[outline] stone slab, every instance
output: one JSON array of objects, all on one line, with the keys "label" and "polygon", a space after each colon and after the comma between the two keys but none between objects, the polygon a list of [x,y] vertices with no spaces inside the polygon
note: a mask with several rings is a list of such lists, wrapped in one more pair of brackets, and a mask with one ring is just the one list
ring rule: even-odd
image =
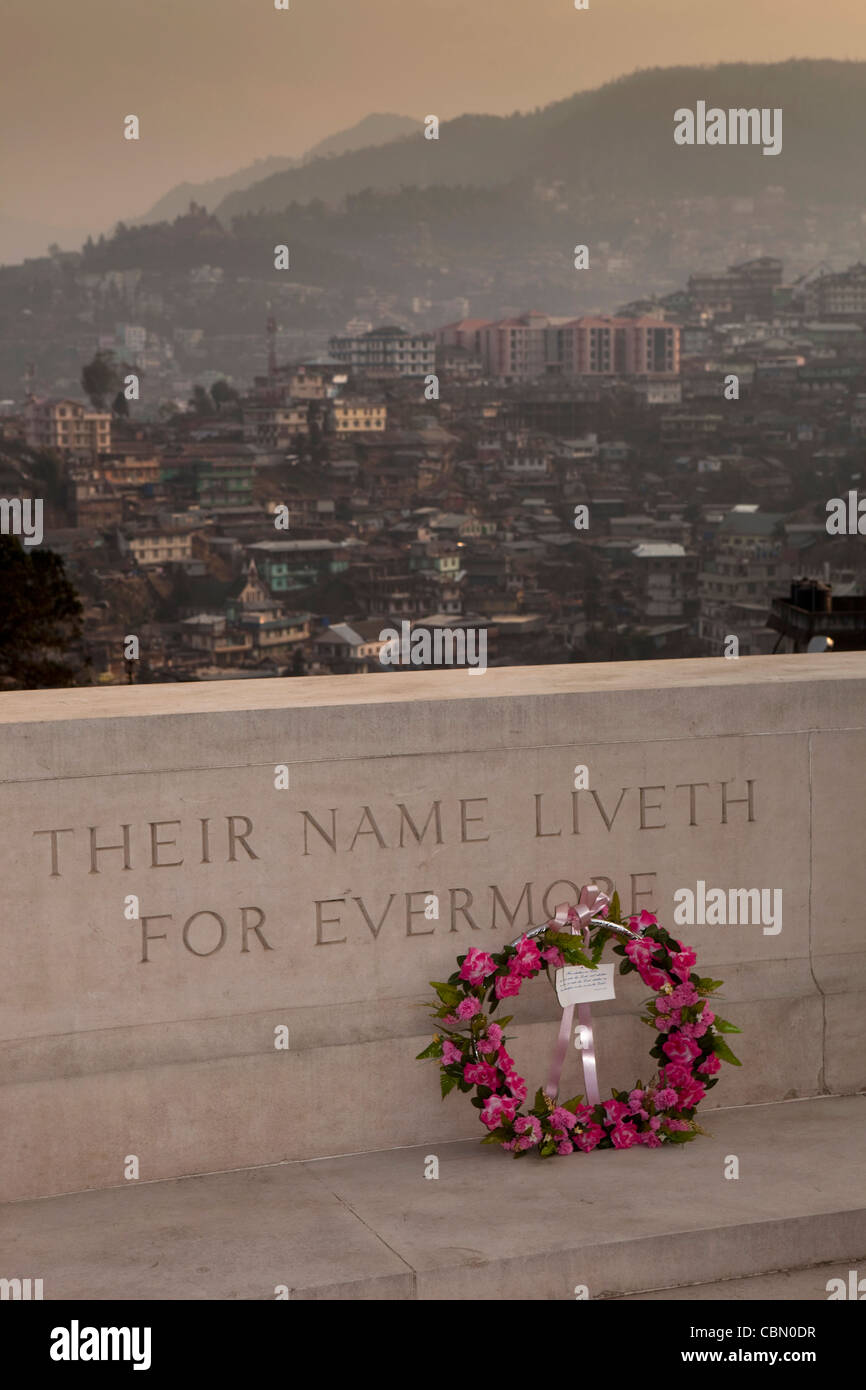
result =
[{"label": "stone slab", "polygon": [[[853,910],[865,861],[856,853],[866,794],[857,773],[866,743],[866,653],[805,656],[447,672],[0,694],[0,871],[4,888],[0,948],[0,1197],[13,1199],[111,1185],[132,1153],[152,1178],[463,1137],[473,1117],[439,1104],[435,1066],[418,1066],[430,980],[444,978],[469,944],[498,948],[592,881],[619,889],[626,911],[649,907],[699,950],[700,965],[725,981],[724,1014],[742,1025],[743,1071],[725,1070],[714,1104],[755,1103],[866,1087],[862,1024],[866,969]],[[675,890],[702,882],[725,890],[757,886],[783,893],[782,930],[759,924],[679,927],[672,921]],[[601,1081],[621,1086],[646,1073],[647,1033],[636,1020],[642,989],[631,979],[597,1011]],[[534,1081],[558,1018],[553,993],[539,980],[518,1003],[516,1060]],[[575,766],[588,768],[589,788],[574,790]],[[323,1097],[334,1103],[327,1131],[320,1124]],[[288,1050],[274,1048],[279,1029],[288,1029]]]},{"label": "stone slab", "polygon": [[[866,1196],[861,1175],[866,1128],[866,1097],[847,1097],[718,1110],[707,1121],[710,1136],[675,1149],[597,1153],[544,1162],[531,1155],[518,1160],[474,1143],[452,1143],[67,1195],[0,1206],[0,1244],[4,1277],[43,1277],[45,1299],[271,1299],[283,1284],[293,1299],[574,1300],[576,1285],[586,1285],[592,1299],[673,1285],[717,1284],[721,1298],[742,1296],[729,1281],[831,1261],[845,1270],[866,1251]],[[740,1178],[726,1179],[723,1171],[731,1153],[739,1158]],[[439,1157],[439,1179],[424,1179],[429,1155]]]}]

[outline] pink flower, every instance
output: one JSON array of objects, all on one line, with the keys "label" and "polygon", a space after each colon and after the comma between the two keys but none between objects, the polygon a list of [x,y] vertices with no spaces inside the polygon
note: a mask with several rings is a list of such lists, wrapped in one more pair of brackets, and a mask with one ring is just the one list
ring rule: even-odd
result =
[{"label": "pink flower", "polygon": [[539,1143],[542,1137],[542,1132],[539,1120],[534,1116],[522,1116],[515,1121],[515,1133],[522,1135],[529,1141],[524,1145],[520,1147],[528,1147]]},{"label": "pink flower", "polygon": [[661,1124],[662,1120],[661,1116],[657,1115],[650,1118],[649,1125],[651,1131],[657,1131]]},{"label": "pink flower", "polygon": [[458,1018],[462,1021],[466,1021],[470,1019],[480,1012],[481,1008],[480,1001],[474,997],[470,996],[463,999],[458,1005],[456,1011]]},{"label": "pink flower", "polygon": [[656,1093],[655,1099],[655,1103],[657,1110],[669,1109],[676,1104],[678,1099],[676,1091],[671,1087],[664,1087]]},{"label": "pink flower", "polygon": [[504,1047],[500,1046],[496,1060],[496,1064],[500,1070],[507,1072],[514,1068],[514,1062]]},{"label": "pink flower", "polygon": [[451,1040],[447,1039],[443,1041],[443,1064],[448,1065],[462,1062],[462,1049],[455,1044]]},{"label": "pink flower", "polygon": [[574,1145],[567,1139],[563,1139],[556,1145],[556,1150],[557,1154],[564,1156],[574,1152]]},{"label": "pink flower", "polygon": [[654,1131],[651,1130],[640,1133],[639,1138],[639,1142],[646,1146],[654,1148],[662,1146],[663,1141]]},{"label": "pink flower", "polygon": [[618,1124],[622,1116],[628,1113],[628,1106],[623,1102],[613,1099],[603,1103],[606,1124]]},{"label": "pink flower", "polygon": [[488,1128],[493,1129],[506,1122],[512,1121],[517,1111],[519,1102],[515,1099],[498,1095],[491,1095],[485,1101],[480,1113],[482,1121]]},{"label": "pink flower", "polygon": [[671,1004],[673,1008],[680,1008],[693,1005],[697,1002],[699,997],[696,988],[691,983],[687,982],[678,985],[672,992],[670,996]]},{"label": "pink flower", "polygon": [[514,1070],[508,1070],[505,1075],[505,1085],[513,1097],[521,1102],[525,1100],[527,1095],[527,1088],[525,1080]]},{"label": "pink flower", "polygon": [[460,1021],[454,1014],[445,1015],[442,1020],[443,1024],[447,1026],[455,1027],[459,1026]]},{"label": "pink flower", "polygon": [[670,1013],[672,1006],[669,996],[663,996],[656,1000],[655,1005],[657,1012],[663,1014]]},{"label": "pink flower", "polygon": [[540,952],[542,957],[548,964],[560,969],[564,964],[564,958],[559,948],[555,947],[549,947]]},{"label": "pink flower", "polygon": [[496,964],[488,953],[476,948],[470,948],[460,970],[460,978],[467,981],[474,986],[482,984],[485,977],[493,973],[497,969]]},{"label": "pink flower", "polygon": [[576,1119],[579,1124],[584,1125],[590,1122],[592,1118],[593,1108],[585,1103],[577,1106],[574,1113]]},{"label": "pink flower", "polygon": [[516,973],[510,973],[504,976],[497,976],[495,984],[495,995],[499,999],[519,994],[522,982],[522,976]]},{"label": "pink flower", "polygon": [[652,938],[642,938],[627,941],[625,947],[625,953],[629,960],[639,968],[651,965],[654,952],[659,949],[658,944]]},{"label": "pink flower", "polygon": [[503,1141],[501,1146],[504,1150],[509,1151],[513,1151],[517,1146],[517,1141],[513,1139],[509,1141]]},{"label": "pink flower", "polygon": [[685,1109],[695,1107],[705,1098],[706,1088],[697,1080],[693,1077],[684,1087],[679,1088],[679,1109]]},{"label": "pink flower", "polygon": [[665,1121],[668,1131],[686,1132],[692,1128],[688,1121],[672,1118]]},{"label": "pink flower", "polygon": [[712,1053],[707,1055],[702,1063],[698,1065],[697,1071],[708,1076],[713,1075],[721,1070],[721,1060],[714,1054]]},{"label": "pink flower", "polygon": [[671,956],[671,971],[683,981],[687,981],[692,968],[696,962],[696,955],[693,949],[687,946]]},{"label": "pink flower", "polygon": [[650,965],[646,965],[638,968],[640,977],[644,983],[658,994],[666,984],[670,983],[668,975],[658,967]]},{"label": "pink flower", "polygon": [[628,920],[632,929],[645,929],[651,926],[658,924],[658,919],[656,915],[643,908],[639,915],[632,915]]},{"label": "pink flower", "polygon": [[631,1126],[627,1124],[618,1124],[612,1129],[610,1137],[615,1148],[620,1149],[630,1148],[639,1142],[638,1132]]},{"label": "pink flower", "polygon": [[695,1042],[680,1033],[671,1034],[662,1044],[662,1050],[672,1062],[688,1063],[700,1055],[700,1049]]},{"label": "pink flower", "polygon": [[550,1121],[552,1125],[569,1131],[573,1129],[577,1123],[577,1118],[572,1112],[562,1107],[558,1107],[550,1113]]},{"label": "pink flower", "polygon": [[541,968],[541,955],[537,943],[525,936],[518,942],[516,960],[520,961],[520,974],[525,977],[538,972]]},{"label": "pink flower", "polygon": [[582,1152],[591,1152],[605,1136],[605,1132],[601,1126],[593,1123],[580,1133],[575,1132],[574,1143]]},{"label": "pink flower", "polygon": [[498,1024],[493,1023],[488,1026],[486,1034],[478,1040],[477,1046],[479,1051],[485,1053],[497,1050],[500,1046],[503,1034],[502,1029]]},{"label": "pink flower", "polygon": [[500,1081],[499,1073],[496,1068],[486,1063],[468,1063],[464,1069],[464,1080],[470,1084],[489,1088],[497,1091]]},{"label": "pink flower", "polygon": [[642,1108],[644,1099],[644,1091],[636,1088],[629,1093],[628,1109],[633,1113],[637,1112]]},{"label": "pink flower", "polygon": [[675,1087],[687,1084],[692,1078],[691,1068],[686,1063],[669,1063],[663,1069],[663,1078],[666,1086]]}]

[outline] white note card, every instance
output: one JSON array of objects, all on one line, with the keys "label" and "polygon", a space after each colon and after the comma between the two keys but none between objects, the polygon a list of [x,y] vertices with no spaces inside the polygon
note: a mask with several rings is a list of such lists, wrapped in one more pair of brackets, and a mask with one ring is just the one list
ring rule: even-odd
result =
[{"label": "white note card", "polygon": [[615,998],[614,977],[614,964],[609,964],[593,969],[582,966],[567,966],[557,969],[555,979],[556,992],[560,1005],[564,1008],[575,1004],[590,1003]]}]

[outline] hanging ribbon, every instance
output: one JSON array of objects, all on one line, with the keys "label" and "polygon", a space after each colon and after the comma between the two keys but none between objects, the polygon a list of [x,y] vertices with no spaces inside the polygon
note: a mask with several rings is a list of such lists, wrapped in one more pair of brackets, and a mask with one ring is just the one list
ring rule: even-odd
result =
[{"label": "hanging ribbon", "polygon": [[[600,1102],[595,1054],[591,1007],[588,1002],[577,1006],[573,1004],[564,1007],[559,1033],[552,1057],[545,1092],[551,1100],[555,1100],[558,1094],[564,1060],[571,1035],[575,1006],[578,1010],[578,1021],[582,1031],[581,1052],[587,1102],[593,1106]],[[569,926],[572,934],[582,934],[585,948],[589,946],[590,924],[593,917],[607,914],[610,904],[610,898],[593,883],[582,888],[577,906],[564,904],[557,908],[554,920],[560,928]]]}]

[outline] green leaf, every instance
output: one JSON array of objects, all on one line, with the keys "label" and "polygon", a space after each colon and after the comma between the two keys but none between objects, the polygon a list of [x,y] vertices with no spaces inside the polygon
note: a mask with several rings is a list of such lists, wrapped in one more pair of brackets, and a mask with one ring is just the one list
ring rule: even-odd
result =
[{"label": "green leaf", "polygon": [[733,1053],[721,1037],[718,1036],[713,1039],[713,1050],[717,1056],[733,1065],[739,1066],[743,1065],[740,1061]]},{"label": "green leaf", "polygon": [[742,1033],[741,1029],[726,1020],[716,1016],[714,1022],[711,1026],[719,1032],[724,1033]]},{"label": "green leaf", "polygon": [[620,897],[616,889],[612,896],[608,916],[608,920],[616,923],[622,925],[622,917]]},{"label": "green leaf", "polygon": [[441,1041],[433,1040],[422,1052],[417,1055],[416,1060],[437,1057],[441,1057],[442,1053],[442,1045]]},{"label": "green leaf", "polygon": [[433,987],[444,1004],[451,1006],[459,1003],[463,996],[462,991],[455,986],[445,982],[430,982]]},{"label": "green leaf", "polygon": [[488,1134],[485,1138],[480,1141],[483,1144],[487,1144],[498,1143],[507,1137],[507,1132],[504,1127],[497,1127]]},{"label": "green leaf", "polygon": [[696,986],[700,993],[708,994],[713,992],[722,986],[724,982],[720,980],[715,980],[710,977],[699,977]]},{"label": "green leaf", "polygon": [[574,1097],[567,1101],[562,1103],[562,1107],[561,1107],[575,1114],[577,1108],[583,1103],[583,1094]]},{"label": "green leaf", "polygon": [[691,1141],[697,1137],[696,1131],[675,1131],[667,1135],[669,1142],[678,1143],[683,1143]]},{"label": "green leaf", "polygon": [[443,1070],[440,1074],[441,1095],[443,1099],[457,1084],[457,1079],[449,1075]]}]

